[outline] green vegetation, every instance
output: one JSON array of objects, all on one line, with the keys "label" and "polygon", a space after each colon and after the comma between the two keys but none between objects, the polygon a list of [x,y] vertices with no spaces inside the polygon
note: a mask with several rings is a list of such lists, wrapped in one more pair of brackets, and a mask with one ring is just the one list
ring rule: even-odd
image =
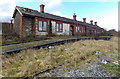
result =
[{"label": "green vegetation", "polygon": [[27,46],[39,45],[41,43],[35,42],[29,42],[27,43],[20,44],[14,45],[10,45],[0,46],[2,48],[2,52],[7,51],[13,49],[23,47],[27,47],[25,46],[29,47]]},{"label": "green vegetation", "polygon": [[[98,58],[98,56],[105,56],[106,60],[107,60],[111,63],[103,65],[104,66],[112,73],[117,75],[118,74],[117,69],[118,68],[113,62],[117,60],[118,50],[118,39],[119,38],[115,37],[110,40],[82,40],[77,42],[71,43],[67,43],[63,45],[55,46],[54,48],[50,49],[46,48],[42,48],[37,50],[33,49],[24,50],[19,53],[15,53],[9,54],[0,55],[1,57],[2,55],[2,72],[3,72],[2,76],[5,77],[18,77],[27,76],[31,76],[36,72],[46,70],[46,69],[54,67],[54,66],[63,65],[63,70],[66,71],[68,67],[72,67],[82,69],[86,68],[88,66],[84,63],[88,62],[92,62],[101,63],[101,59]],[[100,54],[96,54],[97,50],[98,51],[102,52]],[[79,66],[80,65],[82,66]]]},{"label": "green vegetation", "polygon": [[48,39],[48,37],[44,36],[38,37],[37,35],[36,37],[32,35],[27,37],[23,38],[23,40],[20,40],[19,36],[16,34],[11,34],[7,35],[3,35],[2,38],[2,44],[8,44],[15,43],[26,42],[34,40],[41,40]]},{"label": "green vegetation", "polygon": [[[66,36],[62,35],[58,36],[55,35],[51,36],[36,36],[30,35],[32,36],[25,37],[21,40],[17,34],[10,34],[8,35],[4,35],[0,37],[2,40],[0,43],[1,45],[1,43],[4,44],[19,43],[22,42],[26,42],[35,40],[39,40],[50,39],[63,39],[74,38],[77,37],[75,38],[86,37],[84,36]],[[87,37],[88,37],[88,36],[87,35]]]},{"label": "green vegetation", "polygon": [[100,63],[102,65],[110,72],[116,74],[116,76],[120,76],[119,70],[117,69],[119,69],[119,65],[118,65],[111,63],[106,64]]},{"label": "green vegetation", "polygon": [[[3,38],[3,42],[5,45],[6,42],[11,43],[15,43],[19,42],[17,43],[21,42],[25,41],[23,42],[28,41],[32,40],[30,41],[35,40],[40,40],[47,39],[47,38],[56,40],[60,39],[64,39],[75,38],[74,36],[54,36],[45,38],[47,37],[43,36],[45,37],[38,37],[30,36],[32,37],[27,37],[22,40],[19,39],[19,35],[18,37],[17,34],[13,34],[9,36],[5,36],[7,37]],[[41,42],[33,41],[35,42],[30,42],[19,44],[17,44],[13,45],[15,44],[11,45],[0,46],[2,48],[2,52],[3,52],[15,49],[22,47],[27,47],[31,46],[44,44],[46,42]],[[4,41],[4,39],[5,39],[5,40]]]}]

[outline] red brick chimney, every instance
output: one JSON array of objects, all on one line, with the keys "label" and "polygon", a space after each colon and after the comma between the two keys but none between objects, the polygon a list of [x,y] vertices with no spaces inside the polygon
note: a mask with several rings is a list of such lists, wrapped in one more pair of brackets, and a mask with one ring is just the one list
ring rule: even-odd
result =
[{"label": "red brick chimney", "polygon": [[86,18],[83,18],[83,22],[86,22]]},{"label": "red brick chimney", "polygon": [[74,12],[73,19],[76,20],[76,14]]},{"label": "red brick chimney", "polygon": [[94,22],[95,25],[97,25],[97,22]]},{"label": "red brick chimney", "polygon": [[45,5],[43,4],[41,4],[40,7],[40,12],[43,12],[44,14],[44,9]]},{"label": "red brick chimney", "polygon": [[90,24],[93,24],[93,20],[90,20]]}]

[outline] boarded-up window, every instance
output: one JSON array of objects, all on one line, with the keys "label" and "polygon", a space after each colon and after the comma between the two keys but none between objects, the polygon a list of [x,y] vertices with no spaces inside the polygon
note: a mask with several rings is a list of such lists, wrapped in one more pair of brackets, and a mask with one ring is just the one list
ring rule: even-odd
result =
[{"label": "boarded-up window", "polygon": [[80,27],[78,25],[76,28],[76,32],[80,32]]},{"label": "boarded-up window", "polygon": [[42,21],[39,21],[39,26],[38,30],[41,31],[42,31]]}]

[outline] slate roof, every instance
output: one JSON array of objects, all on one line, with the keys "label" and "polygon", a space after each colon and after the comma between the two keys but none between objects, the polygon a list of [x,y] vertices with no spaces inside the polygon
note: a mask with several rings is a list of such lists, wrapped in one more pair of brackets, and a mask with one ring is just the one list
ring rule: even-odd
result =
[{"label": "slate roof", "polygon": [[54,15],[49,13],[44,12],[43,14],[43,12],[39,12],[36,10],[34,10],[22,7],[18,6],[16,6],[13,16],[14,19],[17,9],[19,13],[20,12],[21,15],[29,15],[34,17],[38,16],[36,17],[41,17],[50,19],[59,20],[65,22],[67,22],[77,24],[84,25],[96,28],[102,28],[96,25],[94,25],[87,23],[75,20],[63,17]]}]

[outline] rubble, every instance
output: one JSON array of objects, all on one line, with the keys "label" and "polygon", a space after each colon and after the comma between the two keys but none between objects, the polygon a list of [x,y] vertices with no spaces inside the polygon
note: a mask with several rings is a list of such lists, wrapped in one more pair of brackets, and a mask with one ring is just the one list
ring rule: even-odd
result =
[{"label": "rubble", "polygon": [[109,62],[106,60],[102,60],[101,63],[107,64]]},{"label": "rubble", "polygon": [[69,50],[69,48],[65,48],[64,50]]},{"label": "rubble", "polygon": [[57,69],[56,71],[58,72],[53,72],[47,73],[50,75],[48,76],[57,77],[115,77],[115,75],[111,74],[105,70],[103,69],[101,65],[93,64],[94,63],[89,63],[89,66],[87,70],[83,70],[79,69],[69,68],[69,71],[61,71],[61,69]]},{"label": "rubble", "polygon": [[96,54],[100,54],[102,52],[98,52],[97,50]]},{"label": "rubble", "polygon": [[53,46],[49,46],[48,49],[50,49],[55,48]]}]

